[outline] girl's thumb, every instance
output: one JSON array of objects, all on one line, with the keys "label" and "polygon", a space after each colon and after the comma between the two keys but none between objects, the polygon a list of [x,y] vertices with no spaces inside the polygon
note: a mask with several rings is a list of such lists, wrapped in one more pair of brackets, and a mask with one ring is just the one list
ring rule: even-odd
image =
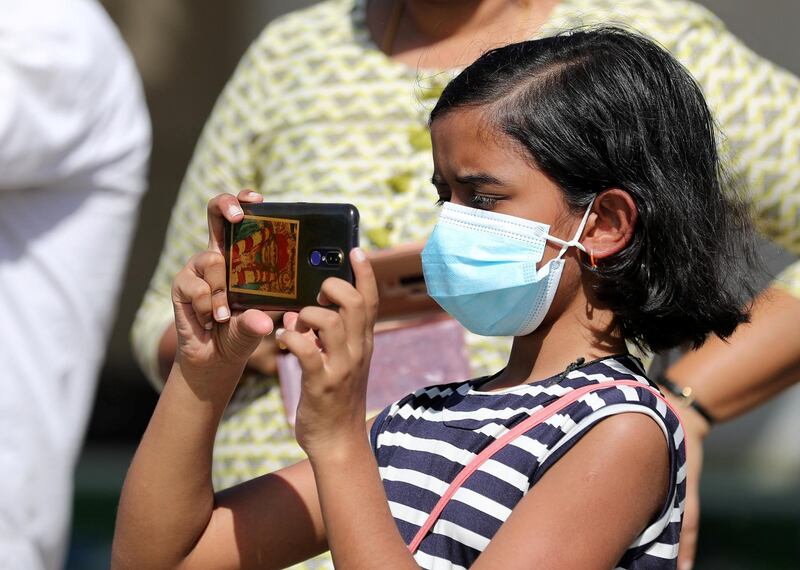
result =
[{"label": "girl's thumb", "polygon": [[261,311],[250,309],[238,315],[234,315],[229,322],[228,339],[232,349],[241,354],[245,353],[249,355],[259,344],[264,337],[272,332],[274,328],[274,324],[272,320],[268,315]]}]

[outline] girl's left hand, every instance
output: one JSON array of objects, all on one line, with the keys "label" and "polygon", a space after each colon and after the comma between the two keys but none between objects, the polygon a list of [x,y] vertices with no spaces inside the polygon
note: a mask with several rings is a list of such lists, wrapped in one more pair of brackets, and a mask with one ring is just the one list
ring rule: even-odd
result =
[{"label": "girl's left hand", "polygon": [[298,358],[302,369],[302,390],[297,412],[295,428],[297,440],[312,461],[325,453],[346,453],[351,442],[362,444],[365,438],[366,388],[373,343],[373,331],[378,305],[378,294],[373,271],[363,251],[357,248],[349,254],[356,281],[356,287],[339,278],[330,278],[323,282],[320,293],[320,305],[332,304],[338,306],[338,310],[312,306],[303,308],[299,313],[285,313],[283,320],[285,328],[276,332],[276,339]]}]

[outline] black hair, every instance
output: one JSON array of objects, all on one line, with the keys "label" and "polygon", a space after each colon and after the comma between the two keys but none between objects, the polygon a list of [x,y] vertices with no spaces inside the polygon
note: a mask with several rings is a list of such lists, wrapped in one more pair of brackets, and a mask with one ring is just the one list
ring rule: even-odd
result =
[{"label": "black hair", "polygon": [[431,121],[461,107],[485,107],[488,121],[520,145],[532,162],[561,188],[571,209],[584,210],[596,194],[611,187],[627,191],[639,209],[632,239],[623,250],[597,264],[595,289],[596,299],[615,313],[614,324],[624,338],[657,351],[689,342],[698,347],[712,332],[724,339],[749,317],[743,306],[744,295],[754,292],[746,282],[740,258],[754,260],[752,231],[747,210],[733,192],[724,192],[727,184],[718,156],[714,122],[698,84],[670,54],[650,40],[620,28],[606,27],[570,31],[551,37],[514,44],[489,51],[451,80],[431,114]]}]

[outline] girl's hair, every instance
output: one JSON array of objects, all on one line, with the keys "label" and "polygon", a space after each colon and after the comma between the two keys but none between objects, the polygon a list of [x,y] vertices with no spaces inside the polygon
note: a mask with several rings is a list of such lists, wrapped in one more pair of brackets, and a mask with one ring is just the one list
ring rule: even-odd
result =
[{"label": "girl's hair", "polygon": [[724,339],[749,317],[741,305],[745,294],[753,292],[744,279],[741,259],[754,260],[748,211],[733,194],[723,194],[724,178],[717,153],[714,122],[698,85],[677,61],[652,41],[621,29],[604,27],[571,31],[556,36],[509,45],[486,53],[449,83],[432,112],[430,122],[461,107],[485,107],[488,121],[522,146],[531,162],[560,186],[571,209],[585,210],[593,196],[608,188],[620,188],[631,194],[639,212],[632,239],[622,251],[601,261],[595,270],[597,299],[615,313],[615,326],[627,340],[658,351],[688,342],[698,347],[711,331]]}]

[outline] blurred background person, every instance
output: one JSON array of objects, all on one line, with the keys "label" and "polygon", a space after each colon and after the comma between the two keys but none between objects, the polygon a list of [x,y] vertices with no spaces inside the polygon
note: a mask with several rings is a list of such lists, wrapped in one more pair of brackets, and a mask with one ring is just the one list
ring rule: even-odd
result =
[{"label": "blurred background person", "polygon": [[0,273],[0,566],[5,570],[49,570],[63,567],[72,501],[72,476],[90,413],[97,377],[110,333],[141,196],[145,188],[146,167],[150,150],[150,125],[138,74],[127,50],[111,20],[96,0],[0,0]]},{"label": "blurred background person", "polygon": [[[248,51],[224,91],[204,129],[174,207],[162,257],[134,324],[133,339],[138,360],[157,386],[169,368],[175,349],[169,293],[172,276],[205,240],[204,206],[210,195],[251,187],[275,201],[349,201],[361,209],[363,245],[372,250],[425,238],[432,224],[429,145],[426,123],[428,109],[452,73],[491,47],[566,27],[599,23],[623,24],[654,37],[682,61],[701,84],[725,136],[728,165],[739,188],[751,204],[757,225],[767,237],[796,254],[800,251],[797,210],[792,204],[800,193],[798,140],[800,119],[797,79],[754,54],[726,29],[720,20],[696,3],[664,0],[485,0],[442,2],[423,0],[329,0],[271,23]],[[728,345],[712,343],[675,364],[666,374],[679,388],[692,387],[702,405],[704,389],[719,420],[741,413],[797,379],[800,344],[786,341],[786,332],[800,316],[800,270],[793,265],[757,303],[753,323]],[[274,370],[274,349],[267,344],[236,392],[218,434],[215,450],[214,482],[219,489],[296,461],[302,456],[285,419]],[[475,375],[495,370],[504,365],[505,346],[472,336]],[[725,392],[735,383],[734,404],[719,408],[710,386]],[[707,428],[688,411],[690,436],[699,443]],[[770,352],[770,367],[761,366],[763,350],[778,343],[783,350]],[[728,381],[732,369],[747,373],[734,383]]]}]

